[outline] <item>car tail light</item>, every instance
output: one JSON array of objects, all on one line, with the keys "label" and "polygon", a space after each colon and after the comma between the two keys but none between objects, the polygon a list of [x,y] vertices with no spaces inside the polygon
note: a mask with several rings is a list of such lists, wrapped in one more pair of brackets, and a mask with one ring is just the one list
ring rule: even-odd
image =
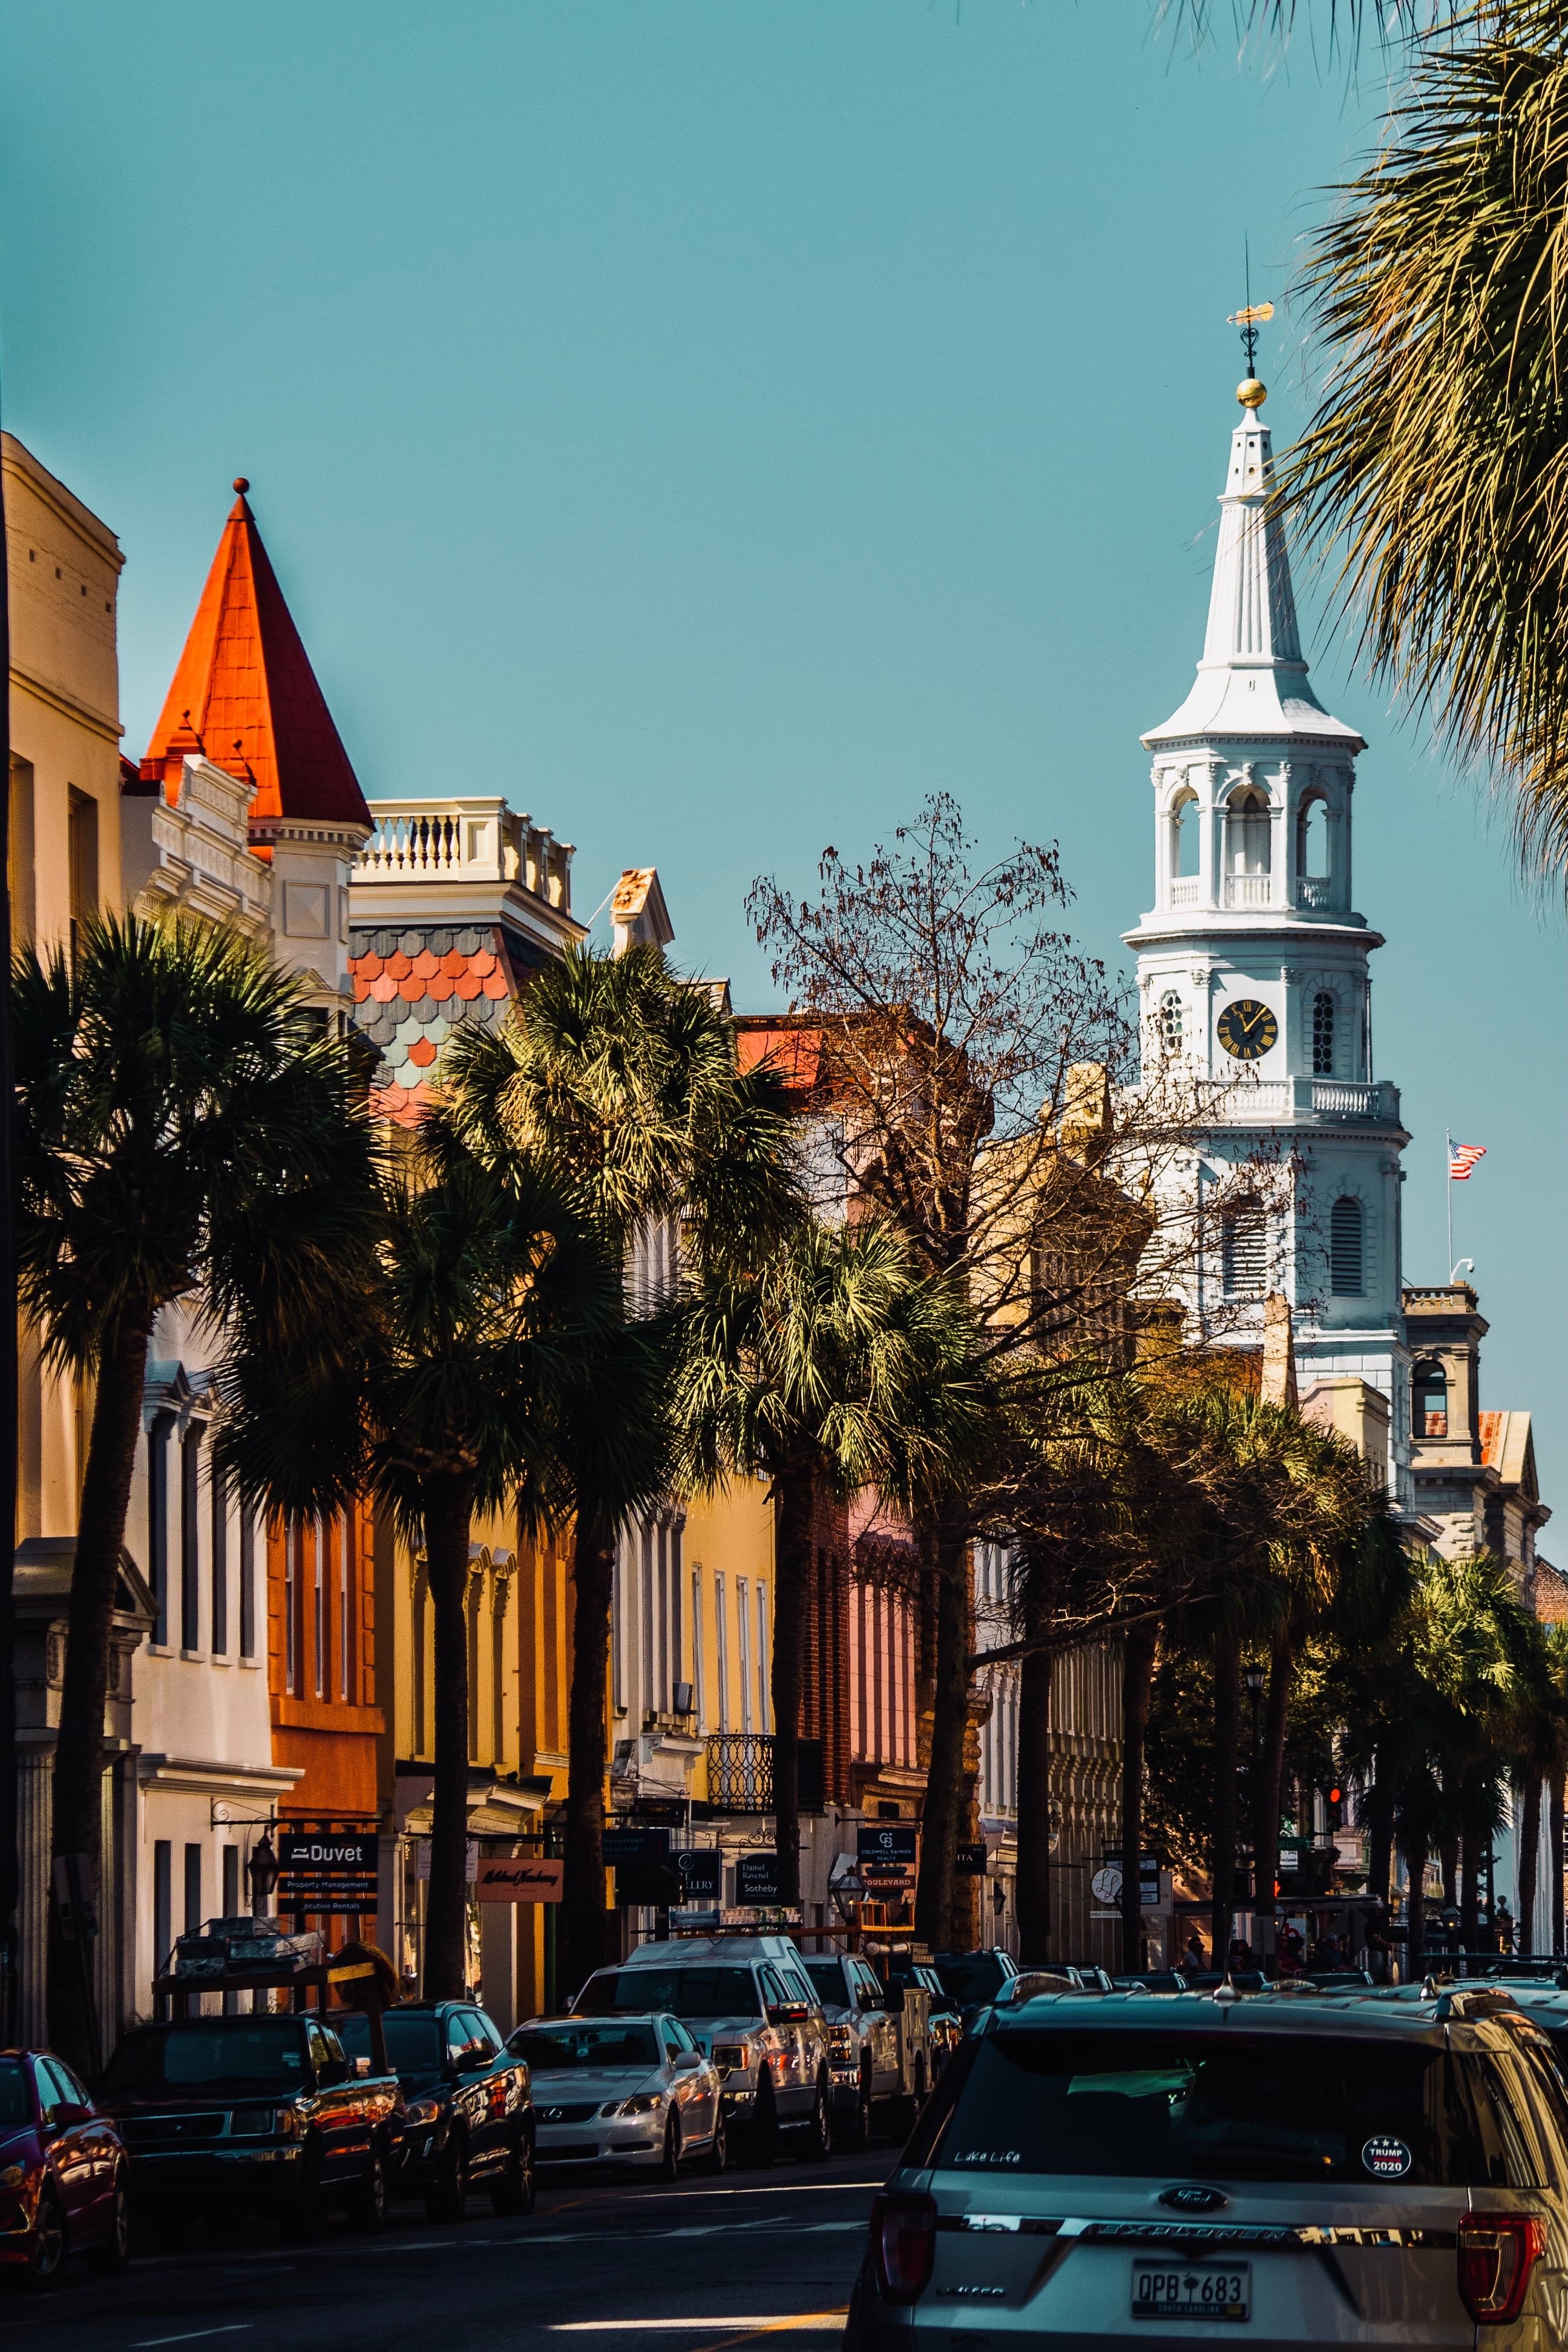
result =
[{"label": "car tail light", "polygon": [[937,2211],[934,2199],[925,2195],[879,2195],[874,2201],[870,2226],[872,2248],[883,2298],[891,2303],[914,2303],[929,2279],[933,2266]]},{"label": "car tail light", "polygon": [[1533,2265],[1544,2248],[1546,2233],[1543,2220],[1530,2214],[1469,2212],[1460,2219],[1458,2234],[1459,2292],[1470,2316],[1477,2321],[1511,2322],[1519,2316]]}]

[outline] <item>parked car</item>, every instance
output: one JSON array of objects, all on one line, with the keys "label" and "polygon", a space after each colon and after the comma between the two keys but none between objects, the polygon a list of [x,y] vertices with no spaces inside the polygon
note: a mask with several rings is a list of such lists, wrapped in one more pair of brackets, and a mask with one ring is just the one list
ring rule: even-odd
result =
[{"label": "parked car", "polygon": [[533,2084],[540,2164],[608,2165],[651,2170],[673,2181],[684,2158],[700,2157],[706,2170],[723,2172],[727,2156],[727,2127],[718,2072],[686,2027],[673,2015],[653,2012],[600,2018],[572,2016],[533,2019],[512,2033],[507,2048],[528,2065]]},{"label": "parked car", "polygon": [[844,2338],[850,2352],[950,2342],[956,2311],[984,2311],[987,2346],[1053,2347],[1206,2341],[1439,2347],[1559,2346],[1568,2265],[1568,2095],[1544,2038],[1498,1993],[1458,1989],[1416,2002],[1270,1993],[1252,1999],[1058,1993],[989,2012],[950,2065],[876,2208]]},{"label": "parked car", "polygon": [[936,2082],[947,2059],[964,2037],[960,2011],[954,2006],[929,1960],[913,1960],[904,1955],[894,1954],[876,1958],[877,1971],[891,1995],[915,1987],[925,1990],[929,2003],[928,2019],[931,2082]]},{"label": "parked car", "polygon": [[119,2134],[65,2063],[45,2052],[24,2050],[0,2054],[0,2264],[20,2269],[38,2286],[58,2280],[71,2252],[84,2252],[92,2268],[110,2273],[125,2266],[129,2242],[128,2159]]},{"label": "parked car", "polygon": [[746,2158],[760,2166],[773,2162],[781,2127],[803,2130],[808,2158],[825,2158],[831,2149],[831,2088],[825,2021],[796,1947],[783,1935],[686,1937],[639,1947],[623,1964],[597,1971],[572,2002],[572,2013],[589,2015],[668,2013],[680,2019],[717,2069],[728,2127],[743,2135]]},{"label": "parked car", "polygon": [[[1018,1965],[1009,1953],[998,1947],[968,1952],[940,1952],[934,1955],[933,1965],[950,2004],[958,2012],[963,2031],[967,2033],[988,2007],[1005,1993],[1008,1984],[1019,1974]],[[1075,1972],[1065,1970],[1061,1972],[1075,1981]]]},{"label": "parked car", "polygon": [[874,2107],[880,2103],[890,2127],[901,2139],[911,2125],[931,2079],[929,1997],[923,1988],[886,1989],[868,1961],[850,1953],[805,1956],[802,1964],[816,1991],[826,2024],[832,2086],[835,2135],[857,2149],[870,2145]]},{"label": "parked car", "polygon": [[121,2038],[105,2071],[102,2106],[115,2122],[129,2156],[132,2207],[146,2212],[178,2208],[182,2215],[262,2207],[308,2227],[332,2207],[343,2207],[361,2226],[379,2227],[402,2147],[402,2104],[396,2075],[361,2074],[338,2036],[347,2014],[336,2013],[330,2026],[314,2013],[259,2013],[174,2020],[135,2027]]},{"label": "parked car", "polygon": [[[535,2202],[535,2121],[528,2067],[511,2053],[487,2014],[470,2001],[399,2003],[383,2013],[386,2051],[405,2102],[402,2163],[394,2181],[396,2192],[423,2194],[428,2220],[441,2221],[463,2219],[470,2186],[485,2186],[497,2214],[527,2214]],[[369,2020],[354,2015],[339,2022],[344,2047],[352,2058],[369,2057]]]}]

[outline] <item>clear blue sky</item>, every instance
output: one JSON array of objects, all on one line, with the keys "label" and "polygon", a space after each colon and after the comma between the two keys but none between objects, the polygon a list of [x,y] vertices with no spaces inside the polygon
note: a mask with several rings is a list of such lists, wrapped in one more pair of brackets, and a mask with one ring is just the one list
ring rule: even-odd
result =
[{"label": "clear blue sky", "polygon": [[[0,0],[0,333],[5,421],[121,534],[121,686],[130,751],[142,748],[240,471],[367,793],[498,788],[579,845],[574,897],[586,916],[625,863],[657,863],[688,961],[731,976],[742,1005],[771,996],[740,902],[760,868],[809,883],[822,843],[860,853],[936,785],[953,788],[987,842],[1060,837],[1085,936],[1108,955],[1150,895],[1149,787],[1138,735],[1181,699],[1197,652],[1239,355],[1227,328],[1249,233],[1255,296],[1281,297],[1324,186],[1364,143],[1380,93],[1296,51],[1270,73],[1218,43],[1200,58],[1130,0]],[[1482,1402],[1533,1409],[1548,1499],[1564,1507],[1564,939],[1516,884],[1505,827],[1354,675],[1348,649],[1319,646],[1313,672],[1326,701],[1370,738],[1357,797],[1357,901],[1390,939],[1375,967],[1378,1069],[1406,1088],[1407,1276],[1444,1277],[1442,1130],[1490,1149],[1455,1205],[1490,1318]],[[1264,349],[1277,439],[1302,415],[1302,369],[1288,316]]]}]

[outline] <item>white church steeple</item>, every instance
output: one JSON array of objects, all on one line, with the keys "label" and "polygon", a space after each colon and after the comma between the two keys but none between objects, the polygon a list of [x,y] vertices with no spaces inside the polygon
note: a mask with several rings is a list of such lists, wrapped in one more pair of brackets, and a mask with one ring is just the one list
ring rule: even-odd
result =
[{"label": "white church steeple", "polygon": [[[1145,1077],[1167,1069],[1196,1089],[1201,1128],[1192,1161],[1193,1209],[1216,1242],[1201,1253],[1189,1303],[1195,1333],[1261,1345],[1263,1293],[1280,1289],[1291,1303],[1303,1390],[1343,1373],[1376,1386],[1387,1402],[1395,1488],[1408,1486],[1408,1401],[1400,1282],[1399,1155],[1405,1143],[1397,1089],[1374,1074],[1369,953],[1384,942],[1353,907],[1352,838],[1355,756],[1366,747],[1356,730],[1325,710],[1312,688],[1301,641],[1284,525],[1275,502],[1270,433],[1257,413],[1265,390],[1251,375],[1238,392],[1246,414],[1232,434],[1203,652],[1191,691],[1172,717],[1142,739],[1152,758],[1155,824],[1155,904],[1125,940],[1137,952]],[[1249,1171],[1273,1170],[1267,1185]]]}]

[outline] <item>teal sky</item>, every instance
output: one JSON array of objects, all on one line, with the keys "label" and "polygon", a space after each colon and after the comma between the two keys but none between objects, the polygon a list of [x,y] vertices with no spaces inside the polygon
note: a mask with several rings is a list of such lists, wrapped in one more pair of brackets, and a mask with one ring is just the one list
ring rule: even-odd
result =
[{"label": "teal sky", "polygon": [[[1239,354],[1230,331],[1249,235],[1255,298],[1285,298],[1302,236],[1375,121],[1381,89],[1295,48],[1269,68],[1216,43],[1202,57],[1133,0],[0,0],[0,341],[5,422],[119,532],[127,552],[120,644],[128,750],[141,751],[240,472],[367,793],[500,790],[578,845],[574,900],[586,917],[625,863],[657,863],[687,962],[731,977],[743,1007],[772,1001],[741,899],[759,869],[809,885],[823,842],[860,854],[936,786],[953,789],[987,845],[1060,837],[1083,935],[1108,957],[1149,897],[1148,765],[1136,738],[1181,699],[1198,650]],[[1405,1087],[1406,1277],[1444,1278],[1443,1129],[1490,1151],[1456,1199],[1456,1252],[1473,1257],[1490,1318],[1482,1402],[1533,1410],[1547,1500],[1564,1500],[1563,926],[1522,891],[1485,783],[1454,777],[1320,634],[1313,673],[1324,701],[1369,737],[1357,798],[1357,902],[1390,941],[1375,961],[1378,1071]],[[1302,417],[1303,363],[1287,306],[1262,352],[1277,442]]]}]

